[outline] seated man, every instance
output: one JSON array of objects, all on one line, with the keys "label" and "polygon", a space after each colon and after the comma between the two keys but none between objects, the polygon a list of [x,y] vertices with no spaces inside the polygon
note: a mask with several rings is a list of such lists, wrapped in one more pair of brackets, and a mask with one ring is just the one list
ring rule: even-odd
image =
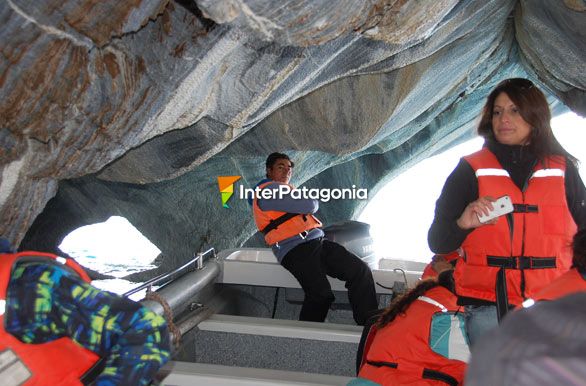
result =
[{"label": "seated man", "polygon": [[170,356],[169,333],[164,319],[141,305],[123,297],[97,289],[89,285],[90,278],[75,261],[46,253],[36,252],[11,253],[6,242],[0,240],[0,343],[0,377],[2,385],[81,385],[91,383],[97,385],[147,385]]},{"label": "seated man", "polygon": [[[271,199],[255,197],[253,201],[253,213],[258,228],[264,235],[266,241],[279,261],[299,282],[305,294],[299,320],[323,322],[334,298],[327,275],[345,281],[354,319],[360,325],[364,324],[370,312],[377,309],[377,304],[373,278],[369,267],[359,258],[338,244],[324,239],[321,222],[313,215],[319,208],[318,200],[311,199],[295,199],[288,195],[280,197],[275,193]],[[281,185],[288,185],[292,174],[293,163],[286,154],[272,152],[266,160],[266,178],[257,185],[260,189],[270,189],[276,192]]]}]

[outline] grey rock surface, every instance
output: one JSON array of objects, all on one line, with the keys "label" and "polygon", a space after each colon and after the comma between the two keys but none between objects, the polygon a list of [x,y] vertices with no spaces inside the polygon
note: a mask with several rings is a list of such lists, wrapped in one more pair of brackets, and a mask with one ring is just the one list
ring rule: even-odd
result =
[{"label": "grey rock surface", "polygon": [[[487,1],[325,1],[289,0],[277,3],[265,0],[177,1],[136,0],[126,2],[78,0],[48,1],[7,0],[0,3],[0,216],[0,233],[22,247],[53,250],[72,229],[117,215],[124,216],[163,252],[165,264],[171,266],[189,258],[200,243],[201,235],[211,233],[211,243],[219,249],[258,243],[247,202],[233,199],[231,209],[221,208],[216,176],[242,175],[241,183],[252,188],[264,174],[264,159],[269,152],[284,151],[293,156],[297,164],[294,184],[320,188],[358,186],[369,189],[371,197],[387,181],[417,162],[473,135],[475,122],[488,91],[500,80],[511,77],[529,77],[545,90],[557,112],[570,110],[586,115],[586,13],[583,0],[562,2],[499,0]],[[322,204],[319,215],[327,223],[356,217],[366,202],[347,200]]]}]

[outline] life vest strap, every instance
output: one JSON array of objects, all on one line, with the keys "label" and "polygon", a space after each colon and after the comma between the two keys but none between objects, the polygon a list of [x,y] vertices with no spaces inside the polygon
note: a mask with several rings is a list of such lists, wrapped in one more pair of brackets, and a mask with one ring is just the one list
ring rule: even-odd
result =
[{"label": "life vest strap", "polygon": [[427,379],[440,381],[445,383],[451,386],[458,386],[459,384],[457,380],[453,377],[445,373],[438,371],[425,368],[423,372],[422,378]]},{"label": "life vest strap", "polygon": [[297,216],[301,215],[302,214],[294,213],[290,213],[288,212],[284,214],[275,219],[271,220],[267,226],[260,231],[265,235],[271,231],[275,229],[280,225],[289,220]]},{"label": "life vest strap", "polygon": [[517,269],[521,270],[528,269],[543,269],[556,268],[556,257],[541,257],[515,256],[511,257],[493,256],[487,256],[487,265],[493,267],[498,267],[506,269]]},{"label": "life vest strap", "polygon": [[366,363],[373,366],[378,367],[388,367],[396,369],[398,368],[398,364],[394,362],[378,361],[373,361],[367,360]]},{"label": "life vest strap", "polygon": [[500,324],[504,317],[507,313],[509,309],[507,284],[506,275],[506,269],[503,267],[501,267],[497,274],[495,286],[495,293],[496,307],[498,323]]},{"label": "life vest strap", "polygon": [[523,204],[513,204],[514,212],[515,213],[538,213],[538,207],[537,205]]},{"label": "life vest strap", "polygon": [[106,366],[107,361],[105,357],[101,357],[95,364],[84,373],[80,380],[83,385],[90,385],[104,370]]},{"label": "life vest strap", "polygon": [[[435,380],[443,382],[451,386],[458,386],[458,380],[446,373],[440,371],[423,368],[422,378],[425,379]],[[373,361],[367,360],[366,363],[373,366],[378,367],[387,367],[395,369],[399,368],[398,367],[398,363],[393,362],[377,361]]]}]

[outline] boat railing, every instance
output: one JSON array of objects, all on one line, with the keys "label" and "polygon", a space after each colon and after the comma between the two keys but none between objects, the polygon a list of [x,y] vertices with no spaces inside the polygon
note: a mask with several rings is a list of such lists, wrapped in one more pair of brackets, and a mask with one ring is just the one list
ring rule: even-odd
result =
[{"label": "boat railing", "polygon": [[194,254],[194,257],[184,264],[177,268],[173,270],[155,277],[136,287],[130,290],[123,294],[123,296],[127,297],[132,295],[142,290],[147,289],[151,290],[152,286],[164,283],[170,278],[176,275],[181,272],[184,274],[190,271],[189,268],[191,267],[196,269],[194,270],[201,270],[203,267],[203,258],[212,252],[212,257],[216,258],[217,256],[215,248],[211,247],[208,250]]}]

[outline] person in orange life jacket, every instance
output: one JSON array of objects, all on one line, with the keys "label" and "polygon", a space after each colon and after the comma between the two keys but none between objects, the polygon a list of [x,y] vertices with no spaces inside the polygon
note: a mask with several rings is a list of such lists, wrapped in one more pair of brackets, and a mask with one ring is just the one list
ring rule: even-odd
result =
[{"label": "person in orange life jacket", "polygon": [[[255,197],[252,203],[254,219],[259,230],[264,234],[266,243],[271,246],[273,252],[282,266],[288,270],[299,282],[305,294],[298,320],[324,322],[334,297],[326,274],[345,282],[355,322],[362,325],[374,310],[378,308],[372,274],[368,266],[359,258],[337,243],[324,239],[324,233],[321,229],[322,223],[313,215],[319,208],[318,201],[313,199],[295,199],[289,195],[279,196],[275,194],[272,198]],[[293,163],[285,153],[271,153],[266,160],[266,179],[259,182],[258,187],[278,191],[280,185],[288,185],[292,175]]]},{"label": "person in orange life jacket", "polygon": [[575,234],[572,245],[573,255],[573,261],[572,268],[561,276],[556,279],[540,291],[534,296],[534,300],[552,300],[563,297],[576,292],[586,292],[586,229],[582,229]]},{"label": "person in orange life jacket", "polygon": [[[448,178],[436,204],[435,217],[428,234],[429,248],[436,253],[446,253],[462,246],[465,256],[458,260],[454,275],[459,305],[466,305],[467,329],[472,344],[489,329],[494,327],[510,307],[517,306],[570,268],[571,260],[570,241],[577,228],[586,227],[586,190],[575,165],[575,160],[554,138],[550,125],[551,114],[545,96],[528,79],[509,79],[500,83],[489,95],[477,131],[486,139],[482,150],[462,159]],[[515,212],[483,224],[479,222],[478,215],[489,213],[494,199],[509,194],[514,204]]]},{"label": "person in orange life jacket", "polygon": [[431,262],[425,267],[421,277],[421,279],[426,279],[436,277],[442,272],[448,270],[453,270],[458,259],[461,255],[461,249],[459,249],[450,253],[446,254],[435,254],[433,257]]},{"label": "person in orange life jacket", "polygon": [[437,278],[423,280],[413,289],[395,300],[391,304],[381,315],[377,323],[374,337],[370,346],[365,348],[362,364],[357,379],[348,385],[371,385],[366,380],[382,385],[458,385],[462,383],[469,355],[468,341],[465,334],[463,308],[457,305],[457,299],[454,293],[453,270],[443,271]]},{"label": "person in orange life jacket", "polygon": [[3,385],[80,385],[90,383],[94,385],[147,385],[170,356],[169,334],[164,319],[137,303],[114,294],[99,290],[89,285],[89,277],[73,259],[66,259],[52,254],[39,252],[25,252],[13,253],[5,239],[0,239],[0,337],[0,376]]}]

